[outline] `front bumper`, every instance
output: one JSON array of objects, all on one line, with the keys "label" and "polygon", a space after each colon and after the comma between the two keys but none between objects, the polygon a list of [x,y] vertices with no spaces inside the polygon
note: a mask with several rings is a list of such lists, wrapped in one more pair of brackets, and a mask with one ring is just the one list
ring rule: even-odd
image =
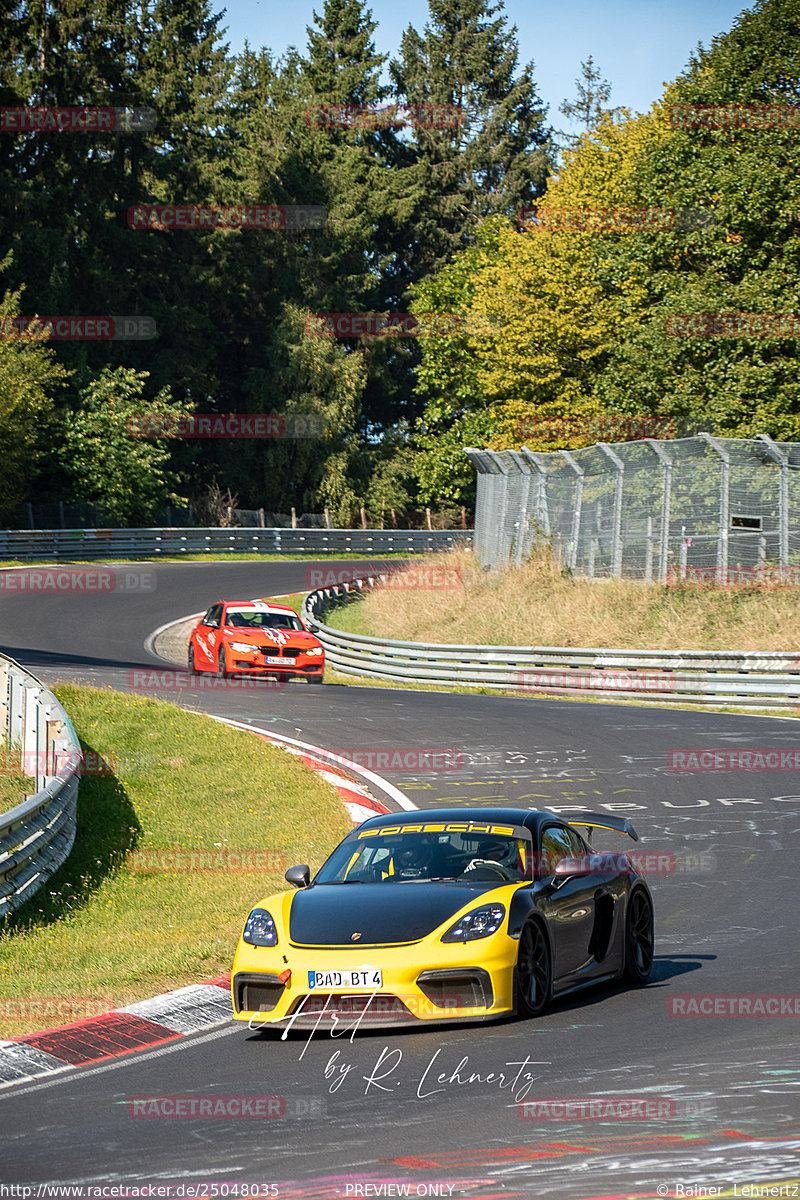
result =
[{"label": "front bumper", "polygon": [[[231,984],[234,1018],[257,1028],[267,1025],[304,1029],[333,1027],[337,1022],[358,1020],[358,1024],[377,1026],[442,1021],[487,1020],[509,1013],[513,1006],[513,973],[518,946],[517,941],[500,932],[490,938],[467,943],[420,943],[403,947],[359,948],[357,957],[352,947],[311,949],[290,947],[285,953],[281,948],[257,948],[241,943],[234,962]],[[352,988],[335,991],[308,988],[308,971],[341,971],[366,967],[381,968],[383,980],[381,989]],[[291,968],[291,977],[286,984],[278,977]]]},{"label": "front bumper", "polygon": [[321,676],[324,671],[324,657],[302,655],[295,659],[286,657],[280,664],[266,663],[256,657],[250,658],[242,657],[240,652],[229,651],[228,662],[228,670],[237,673],[301,676]]}]

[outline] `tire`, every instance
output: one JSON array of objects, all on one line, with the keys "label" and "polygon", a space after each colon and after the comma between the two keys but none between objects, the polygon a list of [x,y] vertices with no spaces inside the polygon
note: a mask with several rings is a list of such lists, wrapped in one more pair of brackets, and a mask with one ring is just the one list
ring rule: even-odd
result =
[{"label": "tire", "polygon": [[306,677],[309,684],[314,684],[321,685],[323,681],[323,675],[321,674],[318,676],[308,676]]},{"label": "tire", "polygon": [[544,1011],[552,997],[553,980],[552,961],[549,945],[543,925],[538,920],[528,920],[523,926],[520,937],[517,959],[514,975],[514,1006],[517,1017],[537,1017]]},{"label": "tire", "polygon": [[217,673],[219,677],[224,678],[228,677],[229,673],[226,666],[225,648],[222,645],[219,649],[217,661]]},{"label": "tire", "polygon": [[629,984],[642,985],[648,981],[652,969],[654,942],[654,928],[653,907],[649,896],[642,887],[638,887],[629,896],[626,915],[625,956],[624,978]]},{"label": "tire", "polygon": [[188,671],[192,674],[199,674],[200,672],[196,665],[194,646],[190,642],[188,650]]}]

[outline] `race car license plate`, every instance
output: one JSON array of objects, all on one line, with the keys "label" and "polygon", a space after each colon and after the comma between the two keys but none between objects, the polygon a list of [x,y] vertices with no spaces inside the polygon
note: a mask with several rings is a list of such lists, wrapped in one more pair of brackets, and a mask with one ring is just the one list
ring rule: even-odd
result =
[{"label": "race car license plate", "polygon": [[286,660],[281,657],[277,656],[266,656],[265,654],[264,661],[266,664],[275,665],[284,665]]},{"label": "race car license plate", "polygon": [[382,987],[382,970],[368,967],[355,970],[333,971],[308,971],[308,983],[309,989],[323,988],[327,989],[356,988],[371,990]]}]

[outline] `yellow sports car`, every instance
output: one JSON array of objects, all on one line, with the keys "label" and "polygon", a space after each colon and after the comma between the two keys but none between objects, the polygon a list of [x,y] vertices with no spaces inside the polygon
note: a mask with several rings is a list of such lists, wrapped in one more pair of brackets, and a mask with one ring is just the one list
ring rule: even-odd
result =
[{"label": "yellow sports car", "polygon": [[592,813],[572,815],[569,822],[547,811],[485,808],[422,810],[372,817],[355,828],[339,845],[311,881],[308,865],[290,867],[285,878],[298,890],[265,898],[249,913],[235,957],[231,981],[234,1016],[252,1027],[323,1028],[342,1020],[389,1025],[448,1020],[488,1020],[513,1012],[527,1017],[539,1015],[554,996],[620,976],[636,985],[648,981],[653,957],[653,905],[649,889],[626,855],[595,852],[573,826],[612,829],[638,840],[629,820]]}]

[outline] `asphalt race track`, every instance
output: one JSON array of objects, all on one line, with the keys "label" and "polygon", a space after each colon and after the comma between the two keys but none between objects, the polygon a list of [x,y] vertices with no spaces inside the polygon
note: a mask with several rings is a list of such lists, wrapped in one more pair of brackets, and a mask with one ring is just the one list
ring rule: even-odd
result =
[{"label": "asphalt race track", "polygon": [[[0,1091],[0,1183],[195,1184],[197,1196],[234,1196],[233,1185],[273,1185],[280,1199],[350,1196],[557,1197],[753,1196],[747,1185],[793,1181],[800,1177],[800,1123],[797,1016],[671,1016],[668,1004],[687,996],[792,996],[798,991],[798,844],[800,773],[789,771],[677,774],[666,766],[672,748],[796,748],[798,727],[794,721],[630,706],[296,683],[278,691],[154,689],[166,699],[340,751],[451,748],[463,752],[457,768],[438,772],[382,771],[419,806],[480,803],[605,811],[630,815],[661,873],[648,875],[656,906],[656,959],[652,980],[644,990],[601,988],[564,999],[539,1020],[417,1030],[278,1035],[225,1026],[125,1058]],[[144,667],[171,672],[143,648],[146,636],[163,623],[203,609],[214,600],[301,591],[312,563],[288,562],[150,565],[156,588],[96,595],[4,593],[0,607],[0,645],[49,683],[66,679],[129,690]],[[131,1096],[280,1096],[275,1120],[138,1119],[129,1114]],[[565,1119],[559,1107],[522,1110],[519,1101],[601,1096],[661,1099],[657,1119]]]}]

